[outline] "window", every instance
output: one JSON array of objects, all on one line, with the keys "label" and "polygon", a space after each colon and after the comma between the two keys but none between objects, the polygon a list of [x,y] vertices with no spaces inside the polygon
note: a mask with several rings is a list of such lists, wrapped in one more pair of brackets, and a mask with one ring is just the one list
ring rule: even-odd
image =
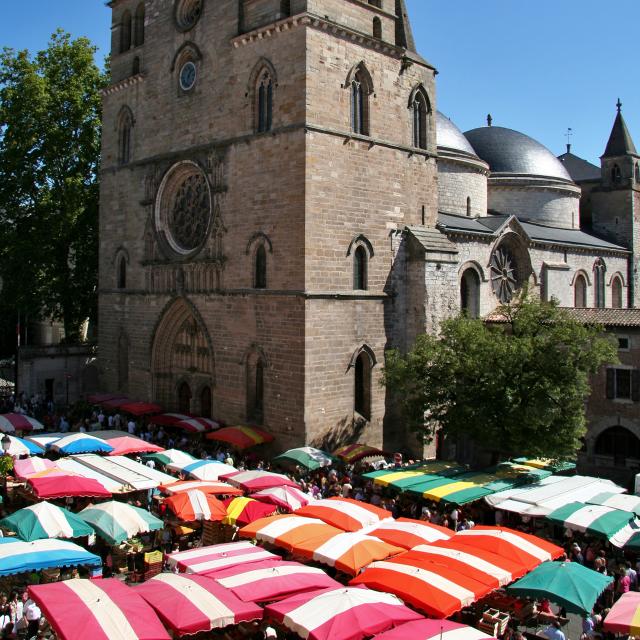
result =
[{"label": "window", "polygon": [[291,14],[291,1],[289,0],[281,0],[280,5],[280,12],[281,18],[289,17]]},{"label": "window", "polygon": [[186,382],[182,382],[178,388],[178,409],[180,413],[187,414],[191,414],[191,390],[189,384]]},{"label": "window", "polygon": [[369,111],[369,96],[372,91],[372,85],[370,77],[363,63],[356,68],[349,85],[351,96],[351,129],[353,133],[369,136],[370,132]]},{"label": "window", "polygon": [[369,356],[366,351],[362,351],[358,356],[355,362],[354,369],[355,388],[354,389],[354,410],[368,421],[371,416],[371,374],[372,364]]},{"label": "window", "polygon": [[179,74],[179,80],[180,88],[185,92],[191,91],[195,85],[197,77],[197,68],[194,62],[189,60],[182,65]]},{"label": "window", "polygon": [[466,214],[469,218],[471,215],[471,198],[469,197],[467,197],[466,202]]},{"label": "window", "polygon": [[618,345],[618,350],[623,351],[629,351],[630,349],[630,338],[627,336],[619,336],[617,337]]},{"label": "window", "polygon": [[574,287],[574,306],[577,308],[587,308],[587,286],[586,279],[584,275],[578,274],[575,280]]},{"label": "window", "polygon": [[603,260],[599,258],[594,265],[595,296],[595,306],[598,308],[605,308],[605,282],[606,266]]},{"label": "window", "polygon": [[374,16],[373,21],[373,37],[377,39],[382,39],[382,24],[380,18]]},{"label": "window", "polygon": [[369,4],[378,8],[382,8],[382,0],[368,0],[368,4]]},{"label": "window", "polygon": [[212,395],[210,386],[206,386],[201,390],[200,397],[200,415],[205,418],[212,418]]},{"label": "window", "polygon": [[611,178],[612,182],[618,184],[622,181],[622,177],[621,172],[619,165],[616,164],[612,167],[611,172]]},{"label": "window", "polygon": [[273,105],[273,80],[269,71],[266,69],[259,74],[257,89],[257,132],[264,132],[270,131],[272,127]]},{"label": "window", "polygon": [[612,307],[615,308],[623,308],[622,297],[622,283],[620,277],[614,277],[611,285]]},{"label": "window", "polygon": [[117,274],[117,289],[126,289],[127,264],[125,255],[121,255],[118,261]]},{"label": "window", "polygon": [[126,106],[121,112],[119,120],[118,143],[118,163],[122,165],[129,163],[131,156],[131,139],[133,123],[133,118],[130,110]]},{"label": "window", "polygon": [[635,178],[636,182],[640,182],[640,164],[636,163],[635,166]]},{"label": "window", "polygon": [[254,353],[247,359],[247,419],[251,422],[258,424],[262,424],[264,420],[264,361],[260,356]]},{"label": "window", "polygon": [[353,288],[356,290],[367,290],[368,286],[368,258],[366,250],[364,246],[360,245],[355,249],[354,256],[354,265]]},{"label": "window", "polygon": [[145,14],[145,6],[143,1],[136,8],[134,23],[134,46],[136,47],[140,46],[144,44]]},{"label": "window", "polygon": [[594,450],[596,455],[614,456],[614,464],[624,466],[627,458],[640,458],[640,440],[629,430],[620,426],[617,426],[607,429],[599,435],[596,441]]},{"label": "window", "polygon": [[120,31],[120,53],[126,52],[131,48],[132,26],[132,19],[130,11],[125,11],[122,16]]},{"label": "window", "polygon": [[428,138],[427,134],[429,109],[429,105],[426,94],[422,88],[418,88],[414,94],[411,107],[412,112],[413,146],[422,149],[426,149]]},{"label": "window", "polygon": [[618,399],[631,400],[637,403],[640,399],[640,370],[636,370],[610,367],[606,371],[606,397],[609,399]]},{"label": "window", "polygon": [[471,318],[477,318],[480,314],[480,279],[476,270],[472,268],[468,268],[463,273],[460,284],[460,297],[461,311],[465,313]]},{"label": "window", "polygon": [[140,73],[140,59],[137,55],[133,60],[132,67],[132,75],[136,75]]},{"label": "window", "polygon": [[267,259],[266,250],[264,244],[260,244],[256,249],[254,271],[254,288],[259,289],[267,289]]}]

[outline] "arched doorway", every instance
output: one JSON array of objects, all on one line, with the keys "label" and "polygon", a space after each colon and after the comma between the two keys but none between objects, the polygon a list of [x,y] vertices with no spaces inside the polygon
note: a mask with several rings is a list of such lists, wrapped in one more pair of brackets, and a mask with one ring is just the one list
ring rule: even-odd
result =
[{"label": "arched doorway", "polygon": [[180,413],[187,414],[191,414],[191,388],[187,382],[182,382],[178,388],[178,409]]},{"label": "arched doorway", "polygon": [[468,268],[463,273],[460,284],[460,295],[461,311],[465,312],[471,318],[477,318],[480,314],[480,279],[476,270],[472,268]]},{"label": "arched doorway", "polygon": [[202,388],[200,395],[200,416],[206,418],[212,418],[212,394],[211,389],[208,385]]},{"label": "arched doorway", "polygon": [[612,456],[616,466],[625,466],[627,458],[640,459],[640,439],[629,430],[621,426],[615,426],[607,429],[600,434],[595,442],[594,453],[597,455]]},{"label": "arched doorway", "polygon": [[186,390],[182,391],[183,383],[188,387],[188,405],[191,406],[192,390],[200,388],[203,383],[214,382],[214,363],[212,346],[207,329],[196,309],[185,298],[179,298],[165,310],[155,332],[152,350],[153,399],[168,408],[182,411],[187,402]]}]

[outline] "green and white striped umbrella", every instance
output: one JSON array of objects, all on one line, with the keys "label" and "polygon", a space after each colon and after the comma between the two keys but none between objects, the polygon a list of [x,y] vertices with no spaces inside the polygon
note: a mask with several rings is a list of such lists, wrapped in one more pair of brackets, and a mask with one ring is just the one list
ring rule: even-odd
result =
[{"label": "green and white striped umbrella", "polygon": [[551,521],[570,530],[589,533],[595,536],[611,539],[621,530],[632,522],[635,517],[633,513],[599,505],[592,505],[579,502],[573,502],[554,510],[545,517]]},{"label": "green and white striped umbrella", "polygon": [[35,540],[51,538],[71,538],[94,535],[93,529],[79,517],[71,512],[47,502],[42,502],[19,510],[0,521],[0,527],[6,530],[14,532],[24,541],[31,542]]},{"label": "green and white striped umbrella", "polygon": [[131,505],[115,501],[111,501],[87,507],[78,514],[80,518],[90,525],[95,531],[99,535],[111,544],[118,544],[141,533],[162,529],[164,525],[163,521],[155,517],[145,510]]},{"label": "green and white striped umbrella", "polygon": [[304,467],[309,470],[316,470],[322,467],[329,466],[336,461],[330,454],[316,448],[310,447],[301,447],[288,450],[274,458],[274,462],[288,463],[298,465]]},{"label": "green and white striped umbrella", "polygon": [[619,494],[611,492],[603,492],[591,498],[587,501],[588,504],[599,505],[608,507],[624,511],[632,512],[639,516],[640,512],[640,496],[624,494]]}]

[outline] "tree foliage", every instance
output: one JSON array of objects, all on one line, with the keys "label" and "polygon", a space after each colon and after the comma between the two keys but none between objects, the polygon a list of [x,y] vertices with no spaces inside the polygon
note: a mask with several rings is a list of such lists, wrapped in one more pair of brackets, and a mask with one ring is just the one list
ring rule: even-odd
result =
[{"label": "tree foliage", "polygon": [[490,324],[480,319],[470,319],[465,315],[442,322],[440,336],[420,335],[412,351],[403,356],[395,350],[388,354],[383,381],[399,401],[410,427],[429,440],[439,426],[447,436],[468,435],[483,448],[501,456],[523,455],[556,458],[575,457],[585,431],[585,402],[590,390],[589,377],[604,363],[617,361],[616,348],[598,327],[583,326],[570,318],[554,303],[542,303],[525,297],[517,303],[499,308],[496,315],[500,322]]},{"label": "tree foliage", "polygon": [[33,56],[27,51],[4,49],[0,57],[0,275],[3,281],[2,300],[31,317],[46,316],[63,320],[68,341],[76,339],[83,320],[95,311],[97,278],[98,174],[100,151],[101,101],[100,92],[105,83],[105,76],[94,63],[95,49],[86,38],[71,39],[69,34],[59,31],[52,36],[47,48]]}]

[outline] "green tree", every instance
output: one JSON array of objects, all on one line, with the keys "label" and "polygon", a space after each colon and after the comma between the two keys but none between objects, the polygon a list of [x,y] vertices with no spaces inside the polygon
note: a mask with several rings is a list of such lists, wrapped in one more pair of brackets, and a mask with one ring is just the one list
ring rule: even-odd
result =
[{"label": "green tree", "polygon": [[0,275],[3,279],[2,306],[10,305],[31,317],[52,317],[63,320],[67,341],[77,340],[83,319],[95,315],[97,279],[98,175],[100,153],[101,101],[100,92],[107,80],[94,61],[95,48],[85,37],[72,40],[69,34],[59,31],[54,33],[46,49],[31,57],[29,52],[4,49],[0,57]]},{"label": "green tree", "polygon": [[388,353],[383,381],[398,400],[410,427],[430,440],[439,426],[448,437],[464,433],[486,450],[492,451],[496,460],[515,454],[556,458],[575,457],[585,431],[585,402],[590,390],[589,377],[604,363],[618,361],[614,343],[598,327],[581,325],[573,320],[554,303],[542,303],[525,296],[513,305],[500,307],[495,316],[500,322],[491,323],[462,316],[442,322],[440,336],[420,335],[412,351],[403,355],[395,351]]}]

